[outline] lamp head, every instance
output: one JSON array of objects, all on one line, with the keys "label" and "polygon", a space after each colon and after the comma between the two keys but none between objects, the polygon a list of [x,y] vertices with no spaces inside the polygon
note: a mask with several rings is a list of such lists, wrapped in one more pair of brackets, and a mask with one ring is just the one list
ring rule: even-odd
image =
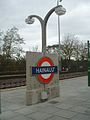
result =
[{"label": "lamp head", "polygon": [[58,5],[56,9],[55,7],[55,13],[58,15],[64,15],[66,13],[66,9],[61,5],[59,5],[59,7]]},{"label": "lamp head", "polygon": [[31,17],[27,16],[29,17],[25,19],[25,22],[28,24],[33,24],[35,20]]}]

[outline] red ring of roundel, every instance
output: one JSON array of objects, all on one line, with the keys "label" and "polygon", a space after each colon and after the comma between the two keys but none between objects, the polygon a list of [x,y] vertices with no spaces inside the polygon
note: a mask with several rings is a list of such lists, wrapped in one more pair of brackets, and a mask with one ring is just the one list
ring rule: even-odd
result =
[{"label": "red ring of roundel", "polygon": [[[52,79],[54,75],[54,73],[51,73],[50,77],[46,79],[42,77],[41,73],[40,75],[39,73],[38,78],[40,81],[41,82],[45,84],[48,84]],[[39,66],[40,67],[43,62],[48,62],[51,66],[55,66],[54,65],[52,61],[49,57],[45,57],[41,58],[38,62],[37,66]]]}]

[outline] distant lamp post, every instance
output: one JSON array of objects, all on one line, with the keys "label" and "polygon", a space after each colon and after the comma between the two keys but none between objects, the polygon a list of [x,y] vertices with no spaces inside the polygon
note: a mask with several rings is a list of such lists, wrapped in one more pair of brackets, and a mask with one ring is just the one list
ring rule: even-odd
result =
[{"label": "distant lamp post", "polygon": [[[59,16],[64,15],[66,13],[66,9],[61,5],[60,4],[61,7],[56,9],[56,11],[60,12],[58,13],[58,36],[59,48],[60,50],[60,17]],[[57,0],[57,5],[58,7],[59,3],[63,0]],[[59,9],[61,10],[58,10]]]},{"label": "distant lamp post", "polygon": [[57,5],[57,6],[51,9],[46,15],[44,19],[43,20],[40,16],[36,15],[31,15],[27,17],[29,18],[25,19],[25,22],[28,24],[33,24],[35,20],[33,19],[36,18],[40,21],[41,25],[42,33],[42,52],[45,53],[46,51],[46,28],[47,22],[51,14],[55,11],[55,12],[57,15],[61,15],[65,13],[66,12],[65,7],[64,9],[62,5]]},{"label": "distant lamp post", "polygon": [[[58,11],[59,13],[58,14],[58,38],[59,50],[60,51],[61,46],[60,41],[61,41],[60,38],[60,17],[59,16],[64,15],[66,13],[66,9],[62,7],[64,6],[60,5],[61,7],[56,9],[56,13]],[[59,54],[59,69],[61,72],[61,58]],[[58,7],[59,3],[63,0],[57,0],[57,5]],[[57,9],[61,9],[59,10]],[[59,53],[60,53],[61,52],[59,52]]]}]

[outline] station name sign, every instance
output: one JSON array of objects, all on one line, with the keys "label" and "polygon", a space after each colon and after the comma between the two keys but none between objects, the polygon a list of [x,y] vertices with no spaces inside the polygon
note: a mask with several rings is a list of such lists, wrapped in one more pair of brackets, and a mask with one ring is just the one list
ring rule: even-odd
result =
[{"label": "station name sign", "polygon": [[58,70],[57,66],[42,66],[40,67],[32,67],[32,75],[37,74],[44,74],[57,73],[58,71]]}]

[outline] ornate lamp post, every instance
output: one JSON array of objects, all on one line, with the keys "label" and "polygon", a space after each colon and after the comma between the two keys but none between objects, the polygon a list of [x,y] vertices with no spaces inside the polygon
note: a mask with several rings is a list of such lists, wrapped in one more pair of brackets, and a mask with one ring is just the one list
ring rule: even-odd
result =
[{"label": "ornate lamp post", "polygon": [[[60,50],[60,18],[58,14],[58,38],[59,48]],[[59,4],[59,2],[63,1],[61,0],[57,0],[57,7]],[[65,12],[61,14],[62,15],[66,14],[65,13]]]},{"label": "ornate lamp post", "polygon": [[43,20],[40,16],[36,15],[31,15],[27,17],[29,18],[25,19],[25,22],[28,24],[33,24],[35,20],[33,19],[36,18],[40,21],[41,25],[42,33],[42,52],[45,53],[46,51],[46,28],[48,20],[51,14],[55,11],[55,12],[57,15],[61,15],[65,14],[66,10],[65,7],[64,9],[62,5],[57,5],[57,6],[51,9],[46,15],[44,19]]}]

